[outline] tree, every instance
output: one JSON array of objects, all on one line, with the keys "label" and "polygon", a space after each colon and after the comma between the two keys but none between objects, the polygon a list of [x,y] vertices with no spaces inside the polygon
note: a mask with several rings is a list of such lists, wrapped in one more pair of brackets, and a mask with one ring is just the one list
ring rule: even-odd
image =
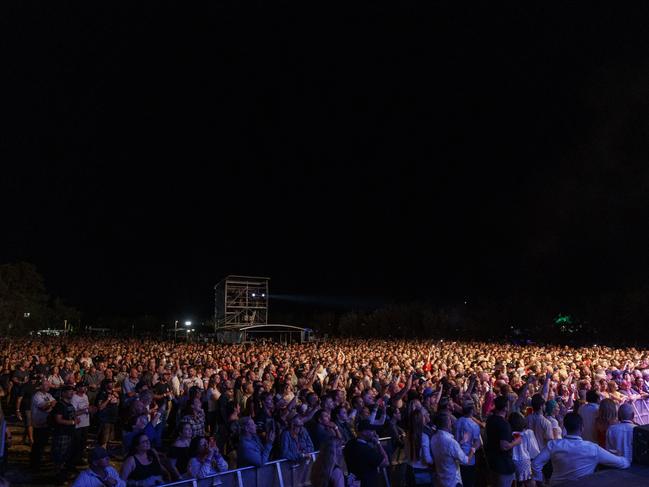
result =
[{"label": "tree", "polygon": [[25,331],[30,328],[32,323],[38,323],[48,318],[48,297],[44,284],[43,278],[37,271],[34,265],[23,262],[13,264],[0,265],[0,325],[6,330],[12,330]]},{"label": "tree", "polygon": [[81,313],[75,308],[64,304],[60,298],[54,298],[49,309],[49,317],[48,324],[56,328],[62,327],[66,320],[69,325],[75,325],[80,321]]}]

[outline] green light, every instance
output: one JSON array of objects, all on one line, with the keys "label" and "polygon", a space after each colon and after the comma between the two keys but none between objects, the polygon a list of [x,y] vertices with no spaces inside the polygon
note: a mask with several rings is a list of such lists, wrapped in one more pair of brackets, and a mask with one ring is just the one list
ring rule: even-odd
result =
[{"label": "green light", "polygon": [[559,314],[554,320],[555,324],[560,325],[568,325],[572,324],[573,321],[571,316],[569,315],[563,315]]}]

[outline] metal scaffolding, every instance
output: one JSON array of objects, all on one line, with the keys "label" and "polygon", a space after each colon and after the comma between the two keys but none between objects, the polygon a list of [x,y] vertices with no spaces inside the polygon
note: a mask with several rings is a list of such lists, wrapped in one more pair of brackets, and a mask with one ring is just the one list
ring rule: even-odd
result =
[{"label": "metal scaffolding", "polygon": [[265,277],[258,277],[229,275],[215,285],[215,331],[224,327],[241,327],[255,325],[266,325],[268,321],[269,279]]}]

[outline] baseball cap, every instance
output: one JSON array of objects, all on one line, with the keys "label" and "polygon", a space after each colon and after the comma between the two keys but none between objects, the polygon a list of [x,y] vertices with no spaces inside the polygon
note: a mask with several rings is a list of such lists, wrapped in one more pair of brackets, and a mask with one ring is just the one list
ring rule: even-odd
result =
[{"label": "baseball cap", "polygon": [[94,447],[89,453],[89,461],[91,462],[105,458],[109,456],[106,450],[102,447]]}]

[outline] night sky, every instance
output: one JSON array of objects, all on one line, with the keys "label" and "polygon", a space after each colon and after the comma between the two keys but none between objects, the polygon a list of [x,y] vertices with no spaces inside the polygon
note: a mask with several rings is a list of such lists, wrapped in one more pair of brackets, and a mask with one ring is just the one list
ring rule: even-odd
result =
[{"label": "night sky", "polygon": [[183,313],[208,319],[213,307],[213,285],[228,273],[270,276],[272,293],[331,298],[348,306],[425,298],[443,302],[526,293],[569,300],[645,285],[649,279],[649,35],[645,24],[649,11],[620,11],[583,6],[515,4],[497,11],[492,3],[429,2],[428,7],[371,2],[361,5],[306,7],[304,2],[222,3],[145,6],[134,3],[61,9],[58,3],[17,7],[2,18],[6,35],[3,150],[0,262],[30,261],[44,274],[48,290],[88,315],[150,313],[166,317]]}]

